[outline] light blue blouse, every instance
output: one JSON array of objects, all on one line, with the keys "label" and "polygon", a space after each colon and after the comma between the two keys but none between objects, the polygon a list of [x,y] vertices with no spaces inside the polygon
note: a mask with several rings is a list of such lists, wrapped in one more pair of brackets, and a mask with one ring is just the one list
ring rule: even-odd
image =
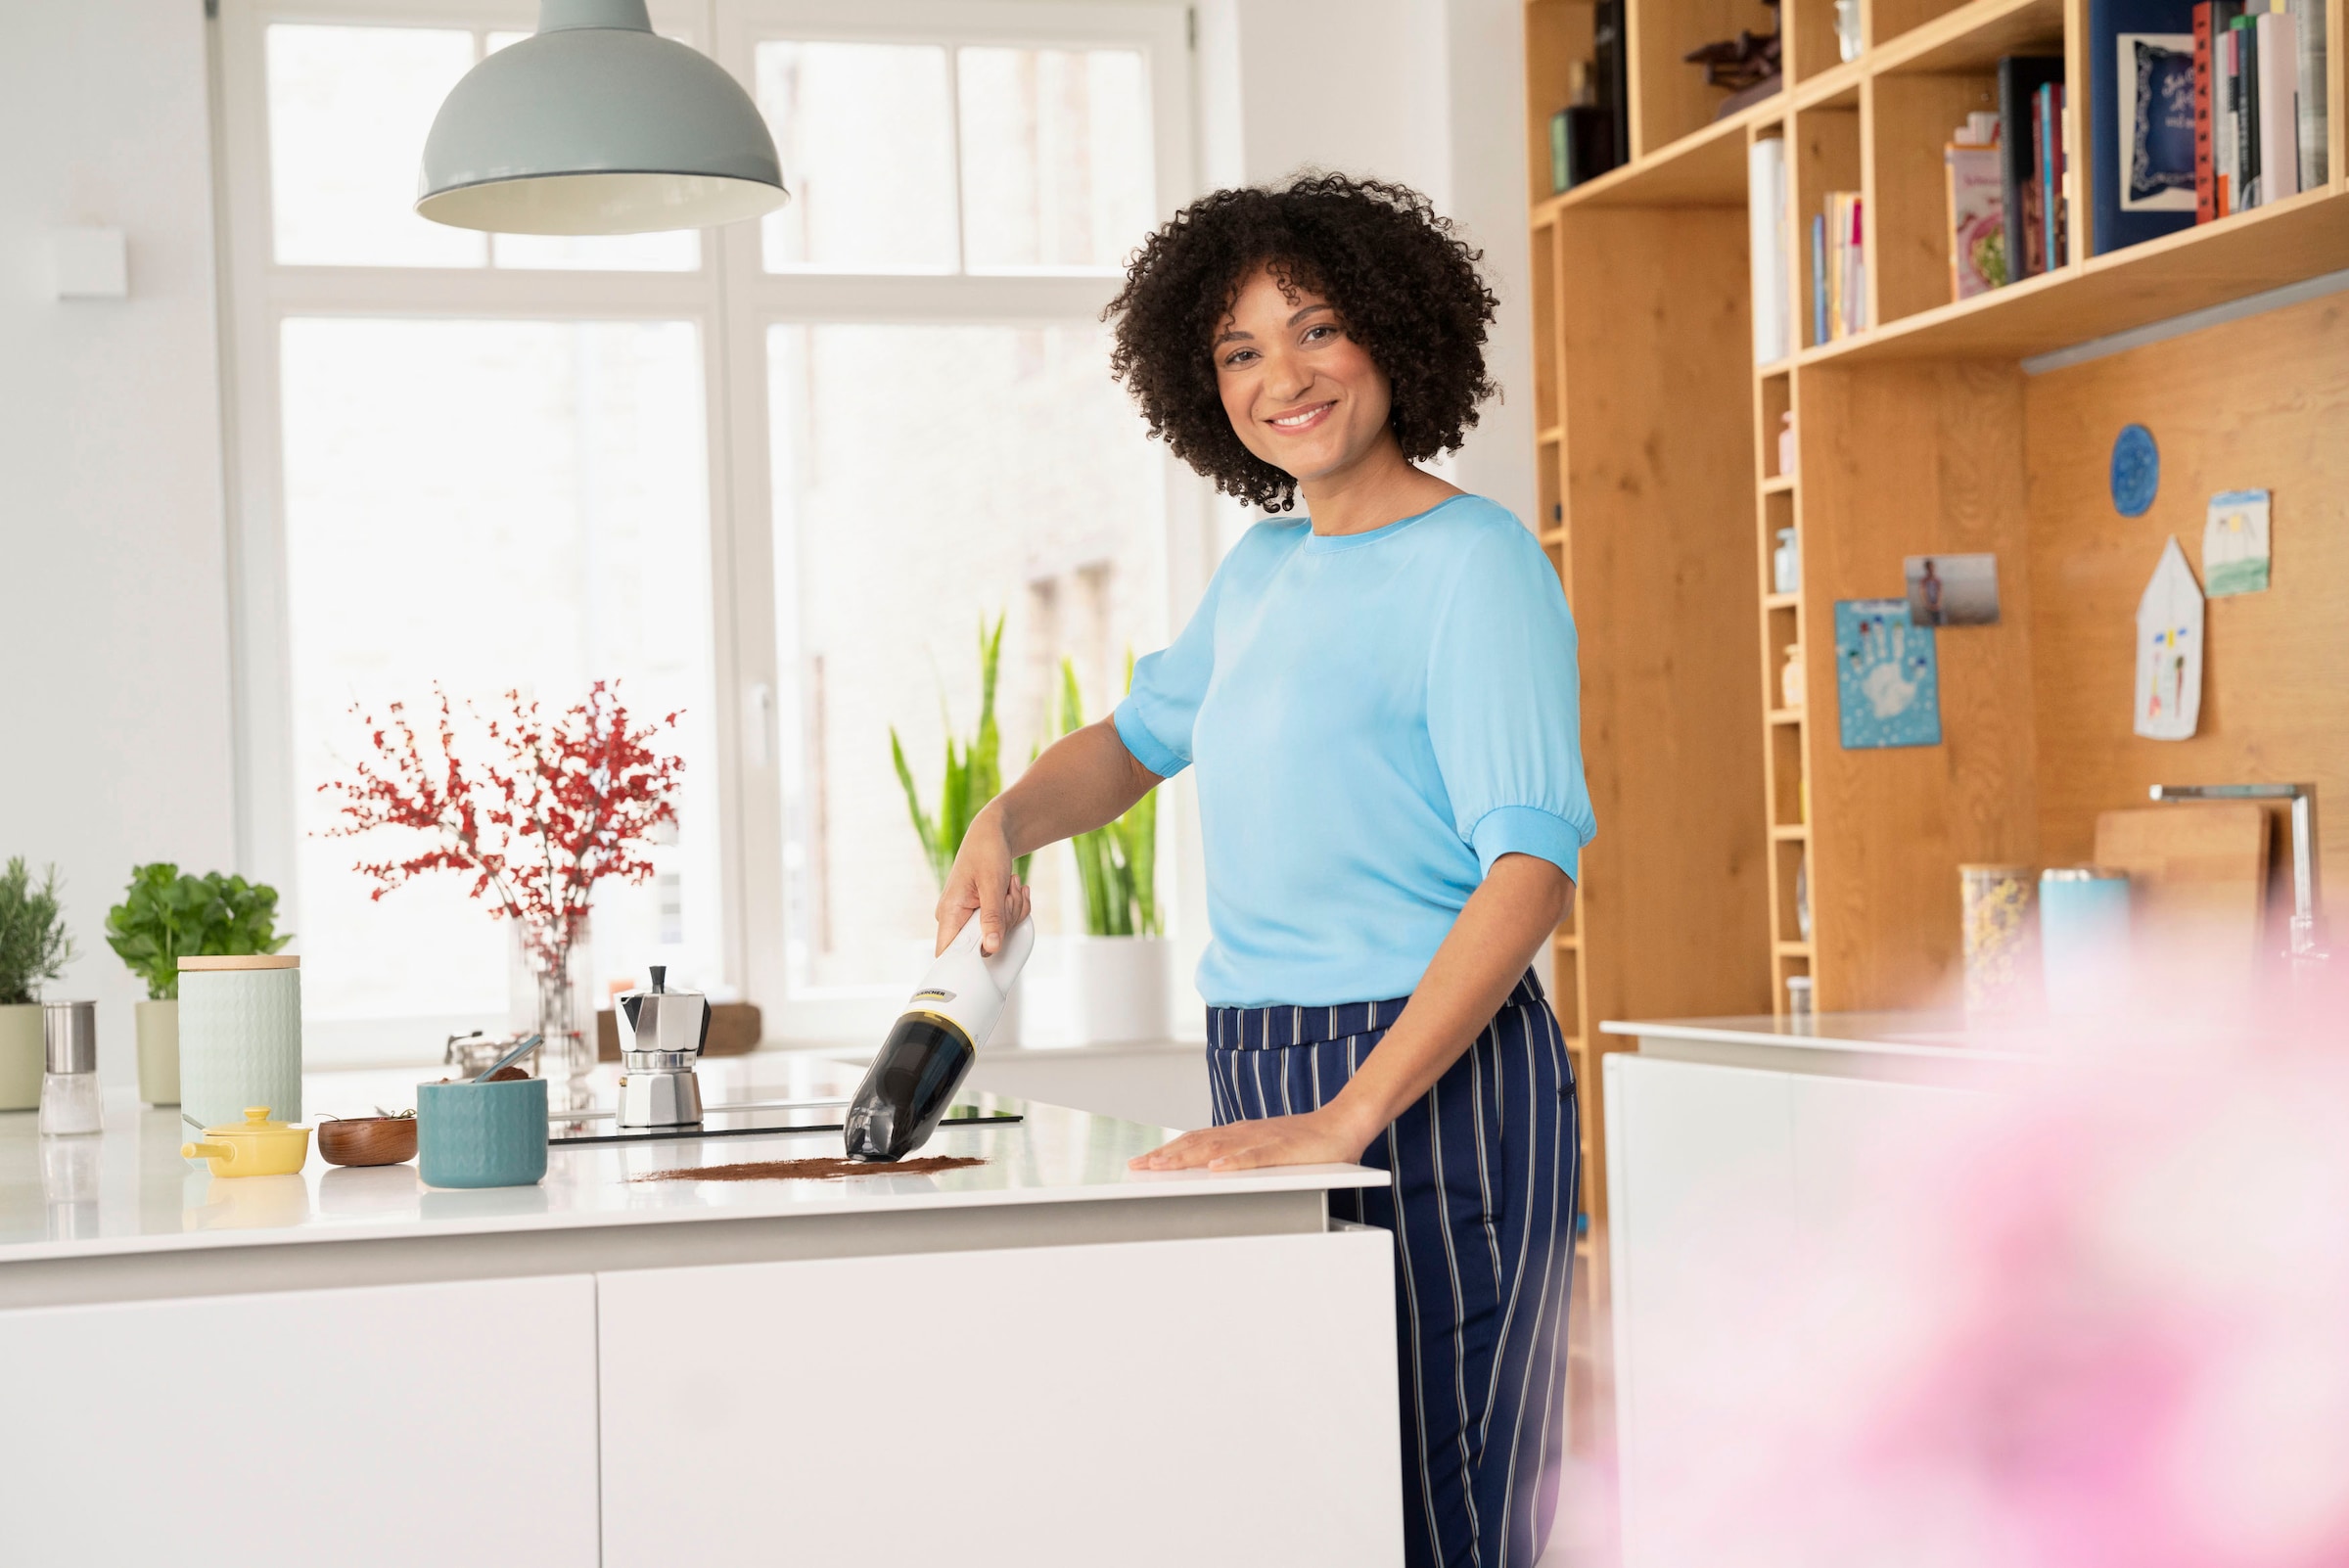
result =
[{"label": "light blue blouse", "polygon": [[1413,991],[1465,902],[1497,858],[1513,852],[1541,856],[1573,874],[1595,826],[1581,761],[1575,627],[1553,568],[1532,534],[1506,510],[1479,496],[1457,496],[1422,514],[1364,533],[1315,537],[1305,521],[1266,522],[1252,529],[1222,562],[1192,620],[1170,648],[1140,660],[1114,725],[1134,758],[1162,777],[1196,763],[1212,935],[1197,981],[1211,1006],[1322,1005],[1397,997]]}]

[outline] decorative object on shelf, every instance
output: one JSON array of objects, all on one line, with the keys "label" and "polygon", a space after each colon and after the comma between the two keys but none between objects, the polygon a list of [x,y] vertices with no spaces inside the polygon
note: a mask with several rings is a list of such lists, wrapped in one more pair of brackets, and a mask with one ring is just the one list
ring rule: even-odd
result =
[{"label": "decorative object on shelf", "polygon": [[2202,553],[2207,598],[2218,598],[2262,591],[2270,587],[2270,491],[2259,489],[2227,491],[2213,496],[2209,504]]},{"label": "decorative object on shelf", "polygon": [[1800,579],[1800,567],[1798,533],[1796,529],[1789,527],[1775,531],[1776,543],[1773,552],[1773,592],[1780,594],[1799,593]]},{"label": "decorative object on shelf", "polygon": [[75,954],[61,909],[55,865],[48,866],[37,887],[23,856],[14,856],[0,875],[0,1111],[33,1109],[40,1103],[45,1056],[45,1028],[39,991],[43,982],[56,979]]},{"label": "decorative object on shelf", "polygon": [[[1782,135],[1758,138],[1748,146],[1749,245],[1755,363],[1767,366],[1787,358],[1791,351],[1791,292],[1787,271],[1789,256],[1786,231],[1789,210],[1786,178],[1786,146]],[[1781,456],[1781,472],[1787,468]]]},{"label": "decorative object on shelf", "polygon": [[[1715,118],[1722,118],[1776,93],[1782,84],[1781,63],[1782,45],[1781,31],[1775,25],[1770,33],[1759,35],[1744,29],[1734,38],[1705,44],[1683,56],[1684,63],[1704,66],[1707,86],[1729,89],[1729,96],[1717,107]],[[1777,0],[1766,0],[1774,8]]]},{"label": "decorative object on shelf", "polygon": [[1905,576],[1911,623],[1920,626],[1959,626],[1996,624],[2001,620],[1995,553],[1905,557]]},{"label": "decorative object on shelf", "polygon": [[2041,962],[2047,1005],[2051,1014],[2076,1017],[2115,1013],[2124,1001],[2129,979],[2131,917],[2131,882],[2124,871],[2090,866],[2045,869],[2039,887]]},{"label": "decorative object on shelf", "polygon": [[1811,1034],[1815,1028],[1816,1020],[1813,978],[1808,975],[1790,975],[1785,978],[1786,1013],[1790,1033]]},{"label": "decorative object on shelf", "polygon": [[2113,503],[2120,516],[2141,517],[2150,508],[2159,490],[2159,452],[2153,436],[2143,425],[2134,423],[2123,427],[2114,439],[2110,461],[2109,485]]},{"label": "decorative object on shelf", "polygon": [[2089,150],[2086,200],[2091,215],[2090,254],[2101,254],[2192,225],[2194,213],[2192,175],[2192,16],[2190,0],[2090,0],[2085,56],[2089,76]]},{"label": "decorative object on shelf", "polygon": [[1789,642],[1784,649],[1784,661],[1779,671],[1781,707],[1789,711],[1800,711],[1804,706],[1804,667],[1802,647],[1799,642]]},{"label": "decorative object on shelf", "polygon": [[2196,733],[2203,664],[2205,607],[2201,591],[2175,536],[2171,536],[2141,599],[2137,615],[2137,656],[2134,732],[2143,738],[2186,741]]},{"label": "decorative object on shelf", "polygon": [[2031,1011],[2039,990],[2036,968],[2037,885],[2033,866],[2005,864],[1964,864],[1959,866],[1963,966],[1963,1006],[1968,1017],[2016,1016]]},{"label": "decorative object on shelf", "polygon": [[2050,206],[2062,203],[2059,163],[2041,160],[2044,133],[2041,90],[2062,88],[2065,63],[2061,56],[2006,56],[1998,61],[1999,143],[2005,262],[2009,282],[2048,272],[2065,258],[2051,260],[2048,241]]},{"label": "decorative object on shelf", "polygon": [[1944,151],[1947,218],[1950,234],[1950,268],[1953,300],[1969,299],[2004,285],[2008,280],[2004,204],[1998,114],[1977,111],[1956,131]]},{"label": "decorative object on shelf", "polygon": [[1865,48],[1861,0],[1834,0],[1832,18],[1840,61],[1849,62],[1859,58]]},{"label": "decorative object on shelf", "polygon": [[373,745],[348,776],[319,786],[340,798],[340,821],[323,836],[352,837],[389,827],[425,833],[433,847],[402,860],[361,860],[354,869],[375,881],[374,899],[430,871],[452,871],[471,876],[474,899],[494,895],[491,916],[516,922],[534,986],[541,1073],[567,1081],[567,1097],[577,1098],[596,1060],[593,997],[574,975],[585,976],[583,944],[594,886],[609,877],[641,884],[656,871],[646,853],[655,832],[678,823],[674,797],[684,763],[651,745],[664,729],[674,730],[677,712],[637,727],[611,682],[598,680],[582,701],[551,719],[516,690],[504,694],[508,710],[486,719],[465,705],[489,755],[476,763],[459,759],[455,706],[437,684],[438,718],[423,738],[400,704],[392,704],[381,723],[354,709]]},{"label": "decorative object on shelf", "polygon": [[102,1130],[103,1105],[97,1075],[96,1002],[91,1000],[44,1001],[43,1005],[45,1068],[40,1098],[39,1132],[44,1136],[94,1134]]},{"label": "decorative object on shelf", "polygon": [[1808,870],[1808,846],[1798,853],[1793,891],[1797,939],[1808,944],[1812,939],[1812,915]]},{"label": "decorative object on shelf", "polygon": [[[1777,478],[1792,479],[1797,474],[1798,450],[1793,410],[1789,409],[1781,412],[1779,429],[1776,435]],[[1782,536],[1792,530],[1781,530]],[[1793,591],[1790,587],[1778,591]]]},{"label": "decorative object on shelf", "polygon": [[542,0],[537,32],[482,60],[448,92],[425,140],[415,211],[438,223],[495,232],[569,235],[622,234],[713,226],[760,216],[788,201],[774,142],[753,100],[732,75],[706,55],[653,32],[645,0]]},{"label": "decorative object on shelf", "polygon": [[105,928],[109,946],[147,987],[148,998],[134,1007],[140,1099],[153,1106],[179,1104],[178,958],[184,954],[233,955],[279,952],[291,936],[275,932],[276,890],[268,886],[249,883],[241,876],[213,872],[201,877],[183,873],[170,861],[135,866],[122,900],[108,911]]},{"label": "decorative object on shelf", "polygon": [[[1085,937],[1064,939],[1076,1041],[1097,1043],[1164,1038],[1168,1030],[1170,952],[1155,896],[1156,794],[1153,790],[1113,823],[1071,840],[1085,903]],[[1080,690],[1073,662],[1063,659],[1058,730],[1065,736],[1084,723]],[[1128,652],[1125,683],[1130,688],[1133,656]]]},{"label": "decorative object on shelf", "polygon": [[1940,745],[1942,739],[1938,704],[1937,660],[1933,628],[1911,624],[1906,599],[1840,600],[1835,603],[1835,650],[1841,746],[1848,750]]},{"label": "decorative object on shelf", "polygon": [[227,1123],[250,1105],[268,1104],[295,1121],[302,1114],[302,1051],[299,957],[291,954],[183,955],[179,959],[179,1061],[182,1119],[199,1128]]}]

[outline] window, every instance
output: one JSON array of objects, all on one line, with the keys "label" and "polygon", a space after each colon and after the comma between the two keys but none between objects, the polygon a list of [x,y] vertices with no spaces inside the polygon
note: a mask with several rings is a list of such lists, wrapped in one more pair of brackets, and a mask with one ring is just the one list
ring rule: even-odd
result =
[{"label": "window", "polygon": [[[484,236],[426,223],[410,211],[421,140],[445,91],[483,55],[528,35],[533,5],[458,0],[422,15],[383,0],[224,0],[222,45],[240,562],[244,828],[252,868],[280,885],[304,962],[309,1043],[321,1060],[425,1059],[447,1033],[518,1016],[508,939],[452,876],[372,900],[316,790],[361,740],[349,710],[449,694],[485,705],[512,688],[555,706],[611,677],[638,714],[680,710],[686,787],[675,841],[655,847],[653,881],[599,891],[590,961],[599,990],[666,962],[679,982],[760,1001],[774,1037],[861,1035],[886,1015],[926,947],[933,889],[889,755],[893,725],[933,801],[945,738],[975,721],[979,622],[1005,618],[999,713],[1007,773],[1050,736],[1059,661],[1075,662],[1092,717],[1114,701],[1127,649],[1155,647],[1204,574],[1204,499],[1148,441],[1107,368],[1100,310],[1131,247],[1187,193],[1186,59],[1179,8],[916,0],[700,0],[652,8],[662,32],[710,51],[753,90],[776,136],[793,201],[759,226],[631,237]],[[1047,865],[1036,872],[1048,923],[1065,894]]]}]

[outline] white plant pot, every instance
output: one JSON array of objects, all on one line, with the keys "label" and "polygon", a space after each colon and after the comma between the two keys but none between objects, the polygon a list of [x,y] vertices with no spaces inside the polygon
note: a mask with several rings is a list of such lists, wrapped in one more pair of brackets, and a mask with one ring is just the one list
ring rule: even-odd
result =
[{"label": "white plant pot", "polygon": [[45,1059],[43,1007],[37,1002],[0,1006],[0,1112],[38,1108]]},{"label": "white plant pot", "polygon": [[1086,937],[1064,938],[1064,957],[1069,991],[1072,1044],[1095,1044],[1163,1039],[1169,1037],[1171,943],[1163,937]]},{"label": "white plant pot", "polygon": [[140,1099],[151,1106],[177,1106],[180,1102],[178,1005],[176,998],[141,1000],[134,1008],[138,1085]]}]

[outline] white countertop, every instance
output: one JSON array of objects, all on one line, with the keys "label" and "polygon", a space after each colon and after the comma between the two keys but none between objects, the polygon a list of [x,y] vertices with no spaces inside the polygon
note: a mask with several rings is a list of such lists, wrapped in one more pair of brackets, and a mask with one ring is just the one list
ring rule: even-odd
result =
[{"label": "white countertop", "polygon": [[[293,1243],[931,1210],[982,1209],[1077,1201],[1322,1190],[1386,1184],[1385,1175],[1355,1166],[1287,1167],[1247,1173],[1130,1173],[1125,1162],[1168,1139],[1167,1130],[1000,1096],[962,1095],[964,1101],[1026,1114],[1023,1123],[941,1130],[919,1153],[982,1156],[988,1164],[932,1176],[732,1182],[629,1179],[659,1170],[839,1154],[838,1130],[551,1147],[547,1176],[536,1186],[467,1190],[426,1188],[414,1163],[375,1168],[332,1168],[315,1151],[299,1176],[226,1178],[177,1155],[189,1132],[175,1109],[147,1109],[121,1089],[109,1099],[104,1132],[94,1136],[41,1139],[34,1112],[0,1114],[0,1269],[12,1262]],[[702,1072],[707,1102],[847,1096],[859,1075],[812,1053],[768,1053],[706,1062]],[[314,1126],[321,1113],[359,1115],[413,1107],[415,1084],[439,1078],[429,1068],[307,1076],[304,1124]],[[598,1070],[607,1104],[613,1067]]]},{"label": "white countertop", "polygon": [[1856,1012],[1819,1014],[1798,1025],[1790,1019],[1762,1015],[1640,1021],[1603,1021],[1599,1032],[1620,1037],[1650,1037],[1958,1061],[2047,1062],[2059,1054],[2065,1037],[2044,1028],[1969,1026],[1962,1014],[1924,1012]]}]

